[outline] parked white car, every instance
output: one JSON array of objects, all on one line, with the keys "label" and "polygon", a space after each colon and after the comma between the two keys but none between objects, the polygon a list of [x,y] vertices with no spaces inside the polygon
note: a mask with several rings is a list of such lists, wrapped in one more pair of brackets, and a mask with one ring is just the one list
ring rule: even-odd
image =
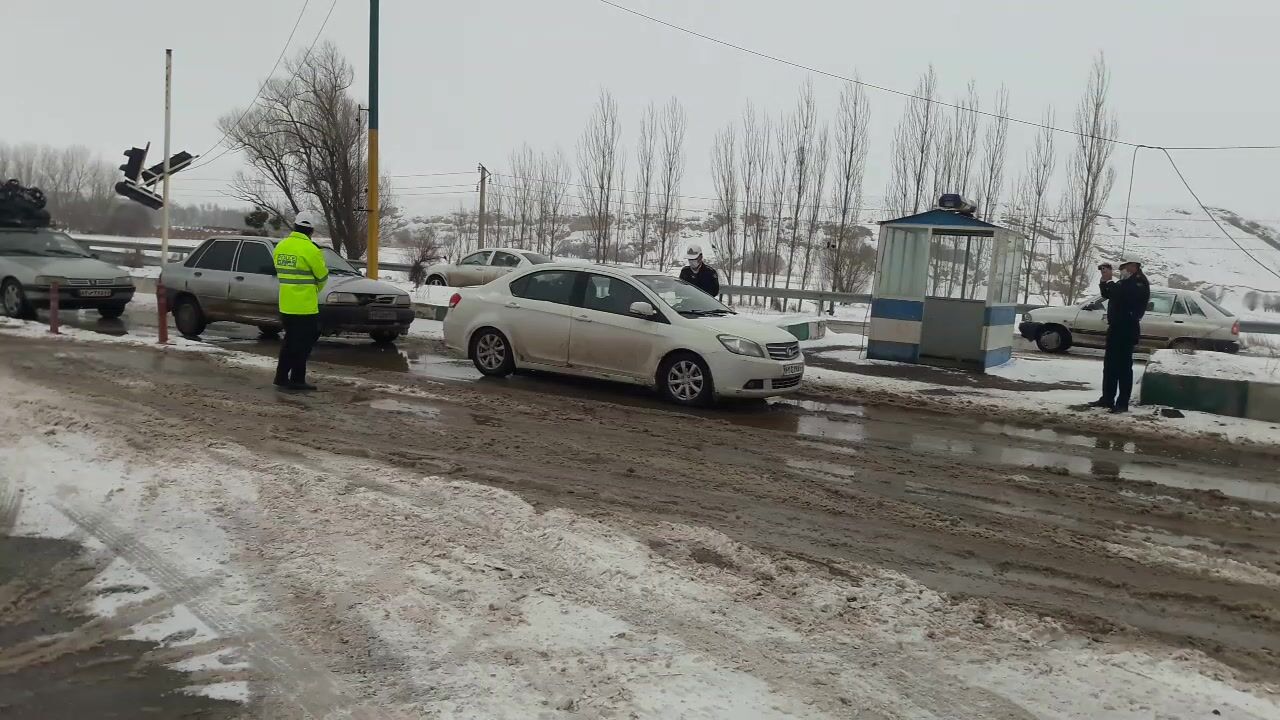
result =
[{"label": "parked white car", "polygon": [[[1152,286],[1148,309],[1141,321],[1140,347],[1148,350],[1161,348],[1200,349],[1234,353],[1239,351],[1239,323],[1231,313],[1206,296],[1196,291]],[[1108,301],[1096,295],[1074,306],[1040,308],[1024,314],[1018,330],[1024,338],[1035,341],[1038,347],[1045,352],[1062,353],[1074,346],[1104,348],[1107,326],[1106,309]]]},{"label": "parked white car", "polygon": [[428,285],[462,287],[482,285],[511,272],[536,265],[550,263],[550,259],[534,251],[505,248],[484,248],[468,255],[455,264],[446,263],[433,265],[427,268],[426,281]]},{"label": "parked white car", "polygon": [[796,338],[781,328],[737,316],[733,311],[691,284],[653,270],[590,265],[548,264],[528,268],[479,288],[461,291],[452,297],[444,325],[445,344],[457,352],[465,353],[485,376],[506,376],[518,368],[556,372],[654,387],[667,398],[682,405],[707,405],[718,397],[764,397],[794,392],[799,386],[806,366]]}]

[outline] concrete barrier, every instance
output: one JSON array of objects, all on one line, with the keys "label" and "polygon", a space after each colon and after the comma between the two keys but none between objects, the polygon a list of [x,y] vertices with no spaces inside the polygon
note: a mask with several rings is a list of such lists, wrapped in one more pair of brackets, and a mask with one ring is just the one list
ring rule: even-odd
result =
[{"label": "concrete barrier", "polygon": [[1212,354],[1198,362],[1169,350],[1160,350],[1153,354],[1141,380],[1140,395],[1141,403],[1164,405],[1180,409],[1280,423],[1280,377],[1269,370],[1269,359]]}]

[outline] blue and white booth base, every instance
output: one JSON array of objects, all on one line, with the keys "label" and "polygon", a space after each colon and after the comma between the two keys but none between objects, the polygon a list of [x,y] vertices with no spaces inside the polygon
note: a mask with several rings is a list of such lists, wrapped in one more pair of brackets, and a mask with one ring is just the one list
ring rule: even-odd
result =
[{"label": "blue and white booth base", "polygon": [[1019,273],[1022,263],[1024,239],[1019,233],[973,218],[962,210],[941,208],[882,223],[879,237],[877,267],[868,334],[868,357],[873,359],[946,366],[980,371],[1007,362],[1012,355]]}]

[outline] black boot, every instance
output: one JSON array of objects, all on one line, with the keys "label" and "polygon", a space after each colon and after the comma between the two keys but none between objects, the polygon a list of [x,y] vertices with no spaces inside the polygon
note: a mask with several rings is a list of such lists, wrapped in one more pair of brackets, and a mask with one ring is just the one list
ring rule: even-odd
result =
[{"label": "black boot", "polygon": [[1087,404],[1088,407],[1096,407],[1100,408],[1113,409],[1113,403],[1108,400],[1099,398],[1099,399]]},{"label": "black boot", "polygon": [[1129,408],[1125,405],[1116,405],[1110,409],[1110,414],[1121,414],[1129,412]]}]

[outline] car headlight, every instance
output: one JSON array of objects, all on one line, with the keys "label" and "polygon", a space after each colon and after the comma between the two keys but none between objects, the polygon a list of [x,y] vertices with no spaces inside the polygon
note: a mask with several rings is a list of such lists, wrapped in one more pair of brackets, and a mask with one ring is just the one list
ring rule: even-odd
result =
[{"label": "car headlight", "polygon": [[410,297],[407,295],[400,295],[395,297],[392,304],[396,306],[406,307],[411,305]]},{"label": "car headlight", "polygon": [[122,286],[131,286],[134,284],[132,276],[122,276],[114,279],[113,282],[114,284]]},{"label": "car headlight", "polygon": [[351,305],[358,304],[359,301],[355,294],[344,292],[334,292],[327,295],[324,303],[334,305],[338,304],[347,305]]},{"label": "car headlight", "polygon": [[42,286],[48,286],[54,283],[65,286],[69,283],[66,277],[41,275],[34,278],[34,284]]},{"label": "car headlight", "polygon": [[720,335],[716,337],[726,349],[735,354],[754,357],[765,357],[764,351],[759,344],[744,338],[728,335]]}]

